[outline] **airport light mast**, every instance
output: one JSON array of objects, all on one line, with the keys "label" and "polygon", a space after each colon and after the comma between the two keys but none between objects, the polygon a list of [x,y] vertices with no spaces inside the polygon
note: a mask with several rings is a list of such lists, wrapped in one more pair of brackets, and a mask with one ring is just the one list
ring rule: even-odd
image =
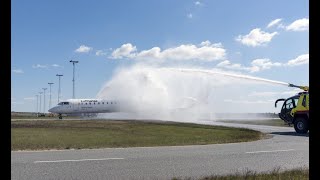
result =
[{"label": "airport light mast", "polygon": [[73,81],[72,79],[73,83],[73,99],[75,99],[75,64],[79,62],[80,61],[75,61],[72,60],[68,61],[73,63]]},{"label": "airport light mast", "polygon": [[38,112],[38,97],[39,95],[38,94],[34,96],[36,96],[36,115],[38,118],[39,113]]},{"label": "airport light mast", "polygon": [[49,106],[49,110],[51,107],[51,85],[55,83],[48,83],[50,88],[50,95]]},{"label": "airport light mast", "polygon": [[58,94],[58,104],[59,102],[61,90],[60,87],[60,77],[64,75],[61,74],[57,74],[55,75],[59,77],[59,81]]},{"label": "airport light mast", "polygon": [[42,92],[39,92],[40,102],[39,108],[39,112],[41,112],[41,96]]},{"label": "airport light mast", "polygon": [[45,115],[45,92],[47,88],[42,88],[44,91],[44,104],[43,109],[44,107],[43,112]]}]

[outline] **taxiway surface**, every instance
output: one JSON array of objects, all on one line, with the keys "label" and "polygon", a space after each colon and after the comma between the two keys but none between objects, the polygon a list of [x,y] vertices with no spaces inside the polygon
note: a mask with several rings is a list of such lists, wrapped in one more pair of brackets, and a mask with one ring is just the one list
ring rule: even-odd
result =
[{"label": "taxiway surface", "polygon": [[195,178],[212,175],[218,175],[228,174],[250,170],[258,172],[270,171],[276,168],[283,170],[304,167],[309,168],[309,139],[308,134],[304,135],[295,134],[293,127],[282,127],[255,125],[223,123],[204,121],[201,124],[210,124],[237,127],[243,127],[261,131],[270,134],[270,138],[251,142],[222,144],[186,146],[156,147],[120,148],[91,149],[75,150],[29,151],[11,151],[11,179],[119,179],[171,179],[174,177],[179,177],[183,178],[188,177]]}]

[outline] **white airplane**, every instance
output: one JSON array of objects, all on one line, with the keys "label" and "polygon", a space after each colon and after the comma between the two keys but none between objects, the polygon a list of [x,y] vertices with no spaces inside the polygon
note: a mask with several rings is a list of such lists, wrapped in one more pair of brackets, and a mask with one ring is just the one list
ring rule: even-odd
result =
[{"label": "white airplane", "polygon": [[101,113],[118,112],[119,110],[119,106],[118,102],[113,100],[97,99],[68,99],[68,100],[60,102],[54,107],[48,110],[49,112],[58,114],[59,115],[59,119],[62,119],[62,114],[72,114],[76,115],[81,114],[85,114],[83,115],[90,114]]}]

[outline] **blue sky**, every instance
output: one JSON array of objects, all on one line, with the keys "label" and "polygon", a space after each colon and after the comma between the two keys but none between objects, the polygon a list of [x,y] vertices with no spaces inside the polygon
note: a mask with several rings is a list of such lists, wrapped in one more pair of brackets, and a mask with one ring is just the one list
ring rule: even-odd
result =
[{"label": "blue sky", "polygon": [[[35,99],[37,93],[43,91],[42,88],[48,88],[45,94],[49,95],[49,87],[48,82],[53,82],[52,89],[52,104],[57,104],[58,78],[55,74],[63,74],[61,81],[61,93],[62,99],[68,99],[72,97],[72,64],[68,61],[73,60],[80,61],[76,66],[76,98],[90,98],[95,97],[106,81],[110,80],[115,69],[119,67],[128,66],[143,61],[157,61],[161,64],[169,64],[173,62],[176,64],[197,66],[209,69],[216,68],[227,70],[258,77],[302,85],[309,85],[309,1],[274,0],[262,1],[245,0],[241,1],[177,0],[148,1],[144,0],[130,1],[42,1],[38,0],[22,1],[13,0],[11,6],[11,85],[12,111],[32,111],[36,110]],[[47,104],[50,96],[46,96]]]}]

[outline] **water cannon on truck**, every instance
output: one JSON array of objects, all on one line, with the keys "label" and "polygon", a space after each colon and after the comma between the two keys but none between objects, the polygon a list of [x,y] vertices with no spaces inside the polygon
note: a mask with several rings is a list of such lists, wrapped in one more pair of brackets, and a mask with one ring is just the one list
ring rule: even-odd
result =
[{"label": "water cannon on truck", "polygon": [[305,91],[309,91],[309,87],[307,86],[299,86],[292,84],[289,83],[289,87],[294,87],[299,88]]},{"label": "water cannon on truck", "polygon": [[291,97],[284,99],[285,98],[277,99],[275,102],[275,107],[277,107],[277,103],[280,101],[284,101],[281,110],[279,114],[278,114],[280,119],[282,119],[285,123],[289,125],[289,127],[292,123],[294,126],[295,131],[300,134],[307,133],[309,130],[309,87],[307,86],[299,86],[292,84],[288,84],[289,87],[294,87],[302,89],[303,91]]}]

